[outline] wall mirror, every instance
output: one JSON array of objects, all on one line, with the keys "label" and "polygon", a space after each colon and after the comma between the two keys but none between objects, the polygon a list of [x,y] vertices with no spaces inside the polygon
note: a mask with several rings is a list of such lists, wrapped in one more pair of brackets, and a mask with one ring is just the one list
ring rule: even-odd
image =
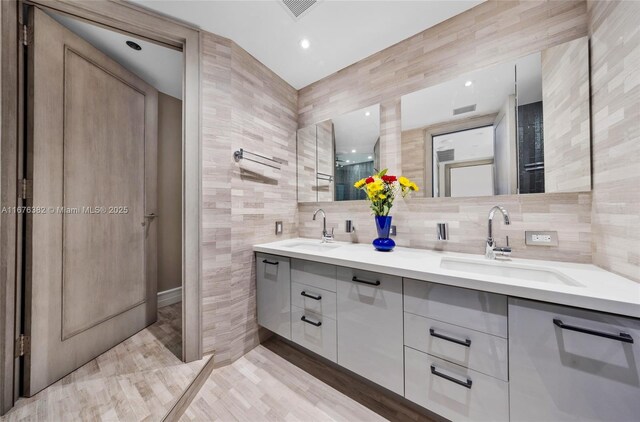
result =
[{"label": "wall mirror", "polygon": [[380,112],[379,103],[297,130],[297,174],[298,202],[321,202],[365,199],[365,192],[352,187],[355,181],[372,174],[379,166]]},{"label": "wall mirror", "polygon": [[423,182],[423,195],[429,197],[462,197],[528,193],[589,191],[591,183],[588,39],[584,37],[511,61],[468,73],[451,80],[402,97],[402,163],[404,176]]}]

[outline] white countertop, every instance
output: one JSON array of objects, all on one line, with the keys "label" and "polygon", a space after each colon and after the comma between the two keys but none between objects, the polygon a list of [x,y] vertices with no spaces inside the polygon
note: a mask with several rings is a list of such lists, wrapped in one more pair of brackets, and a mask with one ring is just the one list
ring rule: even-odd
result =
[{"label": "white countertop", "polygon": [[[372,245],[340,242],[330,243],[341,247],[323,248],[319,240],[313,239],[295,238],[253,246],[254,251],[330,264],[467,288],[600,311],[640,318],[640,284],[590,264],[583,264],[514,258],[504,261],[490,261],[479,255],[457,253],[397,247],[391,252],[380,252],[375,250]],[[440,266],[443,258],[483,264],[543,269],[566,276],[578,282],[580,286],[567,285],[447,269]],[[318,245],[317,250],[309,250],[289,245],[297,244]]]}]

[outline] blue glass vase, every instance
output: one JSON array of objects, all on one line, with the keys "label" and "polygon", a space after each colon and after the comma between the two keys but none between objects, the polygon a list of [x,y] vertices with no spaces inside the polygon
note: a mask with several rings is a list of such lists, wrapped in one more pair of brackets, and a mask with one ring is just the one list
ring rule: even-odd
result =
[{"label": "blue glass vase", "polygon": [[395,242],[391,239],[389,237],[391,226],[392,216],[376,216],[375,220],[378,236],[379,237],[372,242],[375,248],[380,251],[391,251],[395,246]]}]

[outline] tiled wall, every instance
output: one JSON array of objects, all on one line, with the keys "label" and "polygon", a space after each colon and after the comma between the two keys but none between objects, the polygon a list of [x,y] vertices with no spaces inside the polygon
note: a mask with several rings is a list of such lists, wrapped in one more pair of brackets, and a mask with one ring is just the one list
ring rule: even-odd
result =
[{"label": "tiled wall", "polygon": [[[489,1],[365,59],[299,91],[299,123],[300,127],[377,103],[381,103],[381,166],[396,172],[403,168],[400,126],[400,99],[402,95],[442,82],[470,70],[502,62],[535,52],[587,35],[587,11],[585,2],[529,1]],[[396,206],[392,212],[399,227],[397,242],[401,245],[479,253],[483,252],[487,214],[491,206],[501,202],[513,215],[514,223],[506,229],[499,227],[498,234],[508,233],[516,256],[523,257],[591,262],[590,222],[591,193],[571,193],[459,199],[443,198],[432,199],[416,198]],[[325,208],[339,238],[345,240],[344,223],[345,218],[355,219],[358,229],[353,241],[370,242],[374,233],[374,223],[364,202],[308,203],[299,207],[300,224],[299,234],[304,237],[319,236],[318,224],[311,221],[310,213],[319,206]],[[560,247],[524,247],[524,229],[558,230],[560,239]],[[435,242],[435,222],[449,222],[452,239],[446,243]]]},{"label": "tiled wall", "polygon": [[[414,198],[406,200],[397,200],[392,211],[393,224],[397,225],[398,233],[394,240],[400,246],[470,253],[483,255],[487,234],[487,219],[489,210],[493,205],[500,204],[508,210],[511,218],[511,224],[505,227],[498,215],[494,223],[494,235],[501,246],[505,246],[505,236],[509,236],[514,257],[551,260],[566,260],[586,263],[591,262],[590,227],[591,193],[569,194],[532,194],[528,195],[473,198]],[[365,200],[327,203],[307,203],[299,205],[299,236],[310,238],[320,238],[322,222],[312,220],[312,213],[320,206],[326,211],[328,227],[335,227],[336,240],[366,243],[377,237],[373,218]],[[560,247],[529,247],[524,244],[524,230],[554,230],[558,232]],[[435,224],[440,222],[448,223],[450,240],[437,241]],[[352,219],[357,231],[352,234],[345,233],[345,219]]]},{"label": "tiled wall", "polygon": [[589,57],[588,38],[584,37],[567,43],[544,50],[541,55],[544,134],[544,164],[545,192],[578,192],[591,190],[590,120],[589,91]]},{"label": "tiled wall", "polygon": [[[297,92],[285,82],[230,40],[202,32],[201,45],[202,50],[203,174],[203,250],[203,348],[205,352],[215,351],[214,358],[218,366],[232,362],[259,343],[256,319],[253,245],[297,235],[296,168],[295,134],[297,126]],[[232,152],[240,148],[282,160],[281,171],[247,161],[236,163],[232,158]],[[284,236],[276,237],[274,224],[276,220],[284,221]]]},{"label": "tiled wall", "polygon": [[592,250],[594,264],[640,282],[640,24],[640,2],[634,1],[615,2],[589,1],[589,30],[591,37],[592,162],[593,169]]}]

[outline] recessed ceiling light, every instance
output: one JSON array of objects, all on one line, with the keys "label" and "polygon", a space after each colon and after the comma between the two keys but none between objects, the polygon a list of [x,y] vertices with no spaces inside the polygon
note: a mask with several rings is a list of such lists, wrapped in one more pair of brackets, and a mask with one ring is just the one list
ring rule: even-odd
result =
[{"label": "recessed ceiling light", "polygon": [[356,153],[356,150],[354,149],[351,150],[352,153]]},{"label": "recessed ceiling light", "polygon": [[368,159],[372,159],[373,157],[372,156],[368,156]]},{"label": "recessed ceiling light", "polygon": [[128,46],[133,49],[137,51],[139,51],[143,48],[140,45],[133,41],[127,40],[129,41],[126,41],[127,46]]},{"label": "recessed ceiling light", "polygon": [[350,161],[351,160],[346,160],[346,163],[349,163]]},{"label": "recessed ceiling light", "polygon": [[368,116],[366,117],[370,116],[371,113],[368,111],[366,113],[365,111],[365,116]]},{"label": "recessed ceiling light", "polygon": [[465,82],[465,87],[470,87],[473,83],[473,82],[469,80]]},{"label": "recessed ceiling light", "polygon": [[300,41],[300,46],[304,49],[308,49],[310,46],[310,41],[307,39],[305,38]]}]

